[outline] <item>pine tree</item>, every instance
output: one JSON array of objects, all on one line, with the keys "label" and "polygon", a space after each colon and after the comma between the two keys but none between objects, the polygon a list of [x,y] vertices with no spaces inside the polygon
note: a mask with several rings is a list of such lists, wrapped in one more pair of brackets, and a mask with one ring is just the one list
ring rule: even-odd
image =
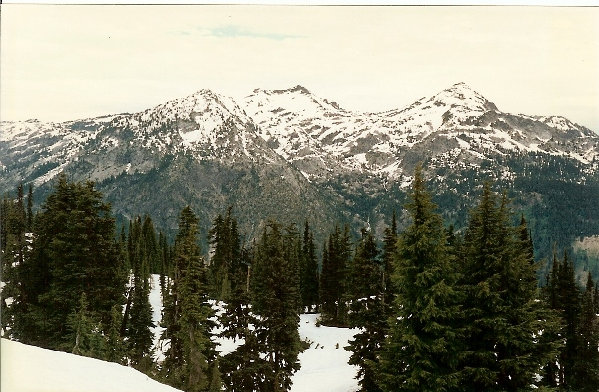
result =
[{"label": "pine tree", "polygon": [[460,340],[461,332],[456,323],[460,314],[460,293],[457,287],[458,276],[454,262],[448,250],[446,235],[440,215],[435,212],[435,206],[425,188],[421,168],[416,168],[409,204],[406,206],[412,217],[412,223],[400,236],[396,271],[394,278],[397,294],[395,302],[395,312],[390,321],[390,332],[381,356],[379,370],[379,384],[384,391],[445,391],[458,390],[460,375],[458,367],[461,350]]},{"label": "pine tree", "polygon": [[464,264],[464,281],[467,297],[464,305],[466,325],[466,357],[463,363],[465,378],[461,390],[520,390],[534,384],[534,377],[551,355],[552,342],[546,342],[541,346],[549,351],[541,351],[535,336],[552,324],[551,317],[544,304],[538,297],[534,266],[530,248],[519,235],[518,228],[509,225],[509,212],[505,195],[500,199],[490,189],[490,183],[484,186],[480,204],[472,211],[463,244]]},{"label": "pine tree", "polygon": [[232,209],[230,206],[225,217],[219,214],[215,219],[212,227],[208,235],[209,243],[211,247],[210,268],[209,267],[211,290],[213,297],[222,300],[226,298],[231,292],[231,278],[234,269],[239,268],[240,248],[240,240],[237,228],[237,222],[232,213]]},{"label": "pine tree", "polygon": [[183,374],[186,380],[184,386],[185,390],[191,392],[208,390],[210,383],[210,365],[216,358],[215,344],[211,339],[211,332],[215,325],[212,319],[215,314],[208,300],[208,284],[207,269],[201,257],[197,243],[197,232],[194,227],[187,236],[178,242],[176,250],[176,257],[187,266],[182,270],[181,283],[181,313],[179,338],[182,342],[183,350],[184,367]]},{"label": "pine tree", "polygon": [[220,322],[223,328],[220,337],[243,342],[237,349],[225,355],[219,361],[221,377],[226,390],[243,392],[260,391],[261,379],[265,363],[260,354],[260,346],[255,335],[253,326],[258,322],[255,314],[251,312],[250,299],[247,282],[253,257],[253,247],[243,247],[241,252],[242,268],[236,269],[232,277],[232,293],[227,299],[224,311],[220,318]]},{"label": "pine tree", "polygon": [[171,279],[170,292],[166,299],[162,323],[165,328],[162,338],[169,341],[169,348],[165,354],[165,359],[162,365],[162,375],[168,384],[176,387],[183,388],[187,391],[206,391],[210,386],[210,365],[216,358],[215,344],[212,340],[211,332],[214,326],[213,318],[214,312],[208,300],[208,271],[200,253],[200,248],[197,243],[198,227],[198,220],[190,207],[185,207],[180,214],[179,223],[179,229],[175,243],[173,259],[173,275]]},{"label": "pine tree", "polygon": [[577,338],[575,357],[573,362],[572,375],[569,387],[573,390],[589,392],[599,390],[599,317],[595,311],[594,296],[594,284],[590,273],[589,272],[585,291],[582,297],[580,312],[576,334]]},{"label": "pine tree", "polygon": [[563,257],[560,262],[554,256],[554,264],[551,275],[550,286],[551,304],[553,309],[557,311],[561,318],[562,322],[562,327],[558,333],[565,343],[560,350],[558,359],[559,367],[556,371],[555,377],[560,389],[565,389],[569,388],[576,383],[574,370],[576,366],[576,361],[579,339],[578,341],[577,330],[579,318],[581,312],[580,305],[580,293],[576,283],[573,263],[569,260],[568,253],[564,251]]},{"label": "pine tree", "polygon": [[377,364],[377,357],[384,339],[387,328],[384,309],[382,269],[378,259],[379,252],[373,234],[362,229],[362,238],[357,248],[348,277],[348,291],[346,298],[349,304],[349,313],[348,320],[351,327],[360,329],[345,349],[352,352],[348,363],[359,367],[357,376],[362,391],[381,391],[376,382],[376,375],[375,368]]},{"label": "pine tree", "polygon": [[297,311],[299,304],[299,243],[297,234],[291,227],[284,232],[278,223],[272,221],[267,224],[257,245],[255,251],[252,281],[252,311],[258,316],[255,325],[255,335],[264,359],[261,374],[260,392],[272,392],[289,390],[291,383],[291,376],[299,367],[298,356],[300,349],[300,342],[298,330],[299,318]]},{"label": "pine tree", "polygon": [[383,261],[383,278],[382,276],[383,283],[384,297],[383,297],[385,304],[389,305],[392,303],[394,296],[394,289],[392,285],[392,279],[394,260],[397,250],[397,242],[398,238],[397,231],[397,225],[396,212],[393,210],[391,226],[386,228],[384,233],[382,263]]},{"label": "pine tree", "polygon": [[313,306],[318,304],[319,282],[318,260],[317,260],[315,244],[314,243],[313,234],[310,228],[307,219],[304,225],[304,230],[303,234],[300,261],[300,292],[302,309],[312,310]]},{"label": "pine tree", "polygon": [[[21,290],[22,284],[19,270],[23,265],[24,261],[30,256],[26,231],[26,215],[23,205],[22,185],[17,190],[17,197],[15,201],[5,197],[2,202],[2,206],[0,210],[0,255],[2,262],[0,273],[4,284],[1,290],[2,295],[1,306],[3,336],[11,336],[18,338],[22,330],[26,327],[20,314],[28,305],[26,293]],[[8,297],[12,299],[11,306],[7,301]]]},{"label": "pine tree", "polygon": [[139,216],[129,223],[130,230],[127,240],[127,255],[128,263],[132,269],[131,285],[125,310],[125,316],[123,321],[124,327],[123,331],[127,342],[131,364],[136,368],[144,372],[149,372],[152,366],[151,352],[153,343],[153,331],[152,310],[149,299],[150,289],[150,276],[151,266],[157,264],[158,253],[154,229],[150,218],[146,216],[143,220]]},{"label": "pine tree", "polygon": [[153,327],[152,314],[152,309],[149,300],[149,296],[150,288],[147,280],[135,274],[134,279],[134,283],[132,295],[132,304],[130,310],[129,318],[127,322],[127,342],[132,365],[143,372],[147,372],[151,369],[152,363],[151,353],[153,342],[153,333],[151,328]]},{"label": "pine tree", "polygon": [[127,365],[127,353],[126,346],[120,331],[123,320],[123,316],[119,305],[115,305],[112,309],[111,314],[111,322],[106,339],[106,352],[105,359],[108,361],[115,362],[123,365]]},{"label": "pine tree", "polygon": [[28,232],[32,232],[33,228],[33,211],[32,213],[33,207],[33,187],[31,183],[28,188],[27,206],[26,217],[26,231]]},{"label": "pine tree", "polygon": [[72,347],[71,352],[74,354],[102,359],[104,358],[104,353],[105,345],[104,338],[101,333],[99,324],[93,320],[93,316],[90,313],[85,293],[81,294],[78,308],[68,317],[67,324],[70,331],[66,336],[66,347]]},{"label": "pine tree", "polygon": [[323,250],[323,258],[320,285],[321,319],[323,324],[333,326],[346,326],[346,315],[347,311],[343,300],[345,295],[347,286],[346,277],[351,255],[351,245],[349,231],[349,226],[346,225],[342,233],[338,225],[335,227],[334,232],[330,234],[329,239]]},{"label": "pine tree", "polygon": [[[549,327],[543,334],[543,338],[552,341],[559,339],[563,336],[564,326],[561,316],[561,301],[559,297],[560,285],[559,277],[561,264],[557,257],[556,251],[554,248],[551,272],[547,275],[545,287],[543,289],[544,299],[548,306],[548,311],[552,312],[557,320],[555,324]],[[563,384],[563,374],[560,370],[560,365],[561,351],[563,351],[563,346],[558,346],[556,354],[550,357],[543,368],[542,375],[541,385],[550,388],[557,388],[560,383]]]},{"label": "pine tree", "polygon": [[19,264],[18,271],[20,291],[15,305],[19,310],[16,331],[21,341],[47,348],[64,349],[64,338],[67,334],[67,319],[78,307],[82,293],[86,292],[90,310],[105,334],[110,326],[112,306],[123,302],[124,282],[121,277],[122,262],[115,238],[115,224],[110,205],[103,201],[101,193],[94,189],[93,183],[70,183],[62,173],[58,178],[54,192],[48,197],[35,221],[35,235],[33,240],[31,255]]}]

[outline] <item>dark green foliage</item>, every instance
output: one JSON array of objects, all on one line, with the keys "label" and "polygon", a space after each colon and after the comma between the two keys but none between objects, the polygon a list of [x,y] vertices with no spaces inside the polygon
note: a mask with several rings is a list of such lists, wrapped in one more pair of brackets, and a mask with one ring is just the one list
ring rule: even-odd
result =
[{"label": "dark green foliage", "polygon": [[461,314],[460,304],[461,294],[457,288],[458,274],[454,261],[448,250],[446,235],[441,217],[435,211],[435,206],[424,186],[424,180],[419,167],[415,173],[410,201],[406,206],[412,218],[412,223],[400,236],[394,280],[397,291],[393,317],[390,318],[390,331],[381,355],[379,369],[379,385],[383,391],[446,391],[459,390],[460,373],[458,368],[462,347],[461,343],[462,333],[457,323]]},{"label": "dark green foliage", "polygon": [[575,359],[572,371],[572,376],[570,385],[573,390],[589,392],[599,390],[599,318],[595,310],[594,285],[592,278],[589,273],[587,283],[582,298],[578,323]]},{"label": "dark green foliage", "polygon": [[352,352],[348,364],[359,366],[357,376],[362,391],[380,391],[376,381],[376,367],[380,348],[385,338],[386,329],[385,306],[383,300],[383,273],[378,257],[379,253],[373,233],[362,230],[362,238],[359,243],[348,274],[348,292],[346,296],[349,309],[348,321],[351,327],[360,328],[360,332],[356,333],[345,349]]},{"label": "dark green foliage", "polygon": [[299,367],[298,356],[300,349],[300,340],[298,331],[299,317],[297,311],[300,299],[299,294],[299,237],[292,227],[284,231],[278,223],[270,221],[266,226],[260,239],[256,246],[251,281],[252,297],[252,311],[258,316],[254,324],[256,340],[264,359],[262,366],[260,388],[261,392],[288,391],[291,386],[291,376]]},{"label": "dark green foliage", "polygon": [[596,391],[599,386],[599,352],[597,348],[599,344],[599,320],[596,307],[596,294],[590,273],[587,278],[586,289],[582,293],[575,280],[573,264],[570,260],[567,253],[564,253],[563,259],[559,261],[554,252],[553,265],[544,290],[547,300],[556,313],[560,316],[561,322],[555,334],[566,343],[559,350],[558,354],[545,368],[544,383],[564,391]]},{"label": "dark green foliage", "polygon": [[229,296],[231,292],[231,280],[235,270],[240,267],[240,238],[237,229],[237,224],[236,220],[232,215],[232,208],[229,208],[225,217],[218,215],[214,221],[208,237],[209,243],[211,247],[210,268],[209,267],[211,291],[213,298],[222,300]]},{"label": "dark green foliage", "polygon": [[[4,286],[1,291],[2,297],[1,301],[2,327],[5,336],[11,335],[17,337],[22,329],[26,327],[17,313],[16,321],[14,315],[26,306],[26,294],[20,288],[20,282],[19,269],[23,262],[29,255],[27,235],[27,217],[24,207],[22,184],[17,189],[17,198],[14,200],[4,197],[0,207],[0,255],[2,263],[0,272]],[[14,302],[9,307],[7,301],[10,297]]]},{"label": "dark green foliage", "polygon": [[300,292],[302,309],[312,310],[314,306],[318,304],[319,298],[319,278],[318,263],[314,241],[314,237],[307,220],[305,220],[300,257]]},{"label": "dark green foliage", "polygon": [[212,320],[214,312],[208,300],[208,270],[201,255],[198,243],[198,221],[191,208],[187,207],[181,211],[178,232],[173,253],[173,272],[171,277],[170,292],[166,297],[162,324],[166,328],[161,339],[168,339],[170,343],[169,348],[165,354],[165,359],[162,365],[162,377],[170,385],[190,391],[207,391],[210,387],[212,372],[209,370],[216,358],[215,345],[211,338],[211,332],[215,324]]},{"label": "dark green foliage", "polygon": [[105,341],[101,333],[99,324],[95,321],[93,316],[88,308],[88,304],[85,293],[82,293],[78,307],[73,313],[68,316],[67,321],[68,332],[65,338],[64,350],[74,354],[97,358],[104,359]]},{"label": "dark green foliage", "polygon": [[383,297],[385,304],[389,305],[392,303],[394,296],[394,288],[392,282],[392,278],[394,262],[397,250],[397,242],[398,238],[397,229],[397,223],[395,210],[393,210],[391,226],[386,228],[384,232],[382,262],[383,263],[382,270],[382,277],[384,296]]},{"label": "dark green foliage", "polygon": [[155,232],[151,218],[147,216],[143,220],[138,217],[128,224],[130,228],[127,242],[128,263],[132,270],[132,286],[130,290],[125,313],[126,338],[129,349],[129,354],[132,365],[142,371],[147,372],[151,369],[152,363],[151,352],[153,341],[153,334],[151,329],[153,326],[151,306],[149,300],[150,288],[150,272],[159,268],[160,260],[160,254]]},{"label": "dark green foliage", "polygon": [[151,352],[153,341],[153,335],[151,327],[153,327],[151,306],[149,302],[149,293],[150,289],[147,279],[142,279],[138,276],[134,276],[134,285],[132,293],[132,302],[128,319],[126,332],[127,342],[129,349],[129,355],[133,366],[142,371],[146,372],[150,370],[152,361],[151,356]]},{"label": "dark green foliage", "polygon": [[241,253],[242,267],[236,270],[232,277],[232,292],[227,300],[224,311],[220,319],[223,330],[220,337],[235,339],[243,339],[243,343],[235,350],[220,359],[220,372],[223,383],[227,391],[238,391],[242,392],[259,391],[261,380],[260,375],[265,365],[264,361],[260,356],[260,346],[254,333],[253,326],[257,323],[257,319],[251,311],[248,281],[250,274],[253,255],[252,248],[243,248]]},{"label": "dark green foliage", "polygon": [[125,343],[120,332],[123,321],[123,316],[119,304],[112,307],[111,316],[111,323],[106,338],[106,350],[105,359],[108,361],[115,362],[123,365],[127,365],[127,351]]},{"label": "dark green foliage", "polygon": [[328,242],[323,249],[322,268],[320,282],[321,322],[326,325],[335,326],[346,326],[346,306],[343,300],[345,296],[347,284],[346,279],[347,272],[351,255],[351,246],[349,230],[349,226],[346,225],[343,233],[337,225],[334,232],[330,234]]},{"label": "dark green foliage", "polygon": [[32,184],[29,184],[28,191],[27,201],[26,220],[26,231],[28,232],[32,232],[33,228],[33,188]]},{"label": "dark green foliage", "polygon": [[555,385],[559,385],[561,389],[570,387],[573,382],[575,364],[578,339],[576,335],[577,323],[580,312],[580,302],[579,291],[575,281],[573,265],[566,252],[560,262],[554,254],[553,265],[546,289],[549,304],[559,315],[562,321],[562,325],[558,333],[561,338],[565,341],[565,344],[560,350],[558,359],[559,367],[553,367],[551,363],[547,370],[548,371],[547,380],[555,380]]},{"label": "dark green foliage", "polygon": [[120,253],[115,240],[115,228],[109,205],[102,201],[102,195],[94,189],[93,183],[69,183],[64,175],[59,175],[54,192],[48,197],[35,221],[35,233],[30,257],[25,258],[18,266],[19,292],[16,296],[14,306],[14,336],[23,342],[60,350],[68,333],[67,318],[77,310],[82,294],[86,293],[95,323],[98,323],[101,332],[106,333],[110,325],[112,305],[123,303],[124,283]]},{"label": "dark green foliage", "polygon": [[527,388],[534,383],[534,376],[551,356],[552,342],[545,342],[541,345],[536,345],[534,337],[551,325],[551,315],[538,297],[534,266],[528,243],[521,234],[525,229],[524,223],[517,227],[509,226],[509,213],[505,196],[501,199],[490,190],[490,185],[486,184],[479,204],[471,213],[469,225],[464,238],[463,250],[464,268],[463,280],[467,296],[464,305],[466,328],[466,356],[463,364],[465,377],[462,390],[487,391],[519,390]]}]

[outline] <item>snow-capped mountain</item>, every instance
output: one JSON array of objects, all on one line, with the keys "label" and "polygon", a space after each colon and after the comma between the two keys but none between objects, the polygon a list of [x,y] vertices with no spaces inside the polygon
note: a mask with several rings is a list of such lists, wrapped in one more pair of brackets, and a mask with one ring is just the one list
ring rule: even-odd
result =
[{"label": "snow-capped mountain", "polygon": [[[400,207],[414,166],[423,161],[447,219],[463,223],[464,216],[455,214],[456,207],[472,204],[472,192],[485,179],[493,179],[500,187],[509,189],[524,210],[532,208],[533,200],[543,206],[554,198],[538,187],[551,182],[581,186],[591,199],[599,194],[595,187],[599,180],[599,135],[562,117],[504,113],[493,103],[464,83],[458,83],[430,97],[421,98],[409,106],[380,113],[359,113],[346,110],[333,101],[316,96],[302,86],[281,90],[257,89],[239,102],[206,89],[134,114],[127,113],[61,123],[45,123],[37,121],[2,122],[0,126],[0,191],[11,191],[19,182],[35,184],[41,197],[48,189],[47,182],[63,170],[75,179],[93,179],[113,204],[117,214],[127,217],[137,214],[150,213],[167,228],[175,226],[179,206],[194,204],[203,220],[210,220],[230,204],[240,211],[251,233],[254,224],[269,216],[298,223],[308,215],[321,222],[322,230],[327,230],[335,219],[349,221],[357,226],[370,223],[379,231],[389,210]],[[599,216],[577,220],[588,231],[599,233]]]}]

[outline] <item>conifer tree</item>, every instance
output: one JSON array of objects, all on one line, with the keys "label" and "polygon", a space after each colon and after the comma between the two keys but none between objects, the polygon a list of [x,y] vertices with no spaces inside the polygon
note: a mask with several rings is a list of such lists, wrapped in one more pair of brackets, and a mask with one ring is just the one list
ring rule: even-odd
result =
[{"label": "conifer tree", "polygon": [[212,248],[210,262],[210,280],[212,296],[221,300],[226,298],[231,293],[231,278],[234,269],[239,268],[240,248],[240,240],[237,228],[237,222],[232,213],[232,209],[230,206],[225,217],[219,214],[215,219],[212,227],[208,235],[209,243]]},{"label": "conifer tree", "polygon": [[306,309],[311,310],[313,306],[318,304],[319,280],[318,263],[316,254],[316,250],[314,242],[313,235],[307,220],[305,220],[300,259],[300,287],[301,303],[302,309]]},{"label": "conifer tree", "polygon": [[[6,197],[2,200],[2,206],[0,212],[0,241],[1,273],[4,286],[1,290],[2,298],[1,302],[2,328],[6,336],[12,335],[18,339],[21,329],[26,327],[20,314],[27,306],[27,297],[23,290],[19,270],[30,253],[27,245],[26,230],[26,214],[23,206],[22,191],[21,185],[17,189],[17,198],[13,200]],[[8,307],[7,298],[12,298],[12,304]]]},{"label": "conifer tree", "polygon": [[17,330],[21,341],[47,348],[61,349],[67,334],[67,319],[78,307],[82,293],[86,292],[89,307],[100,326],[101,332],[106,333],[110,325],[112,305],[123,303],[124,282],[121,277],[122,263],[115,237],[115,225],[110,206],[102,200],[102,196],[94,187],[93,183],[70,183],[62,173],[57,180],[54,192],[47,198],[37,219],[31,255],[18,266],[20,292],[17,299],[19,311]]},{"label": "conifer tree", "polygon": [[136,275],[134,278],[134,285],[132,295],[132,304],[130,310],[129,319],[127,323],[127,341],[132,365],[141,371],[146,372],[150,370],[152,363],[151,352],[153,341],[153,333],[151,329],[153,327],[152,314],[152,309],[149,300],[149,294],[150,288],[147,281]]},{"label": "conifer tree", "polygon": [[220,336],[224,338],[232,339],[243,342],[238,348],[220,359],[219,363],[221,372],[219,372],[226,390],[244,392],[259,391],[261,386],[261,377],[265,364],[260,354],[260,349],[254,328],[258,321],[250,306],[251,299],[247,281],[252,263],[253,255],[253,247],[243,247],[241,253],[242,267],[235,270],[232,279],[232,291],[226,302],[225,309],[220,319],[223,330]]},{"label": "conifer tree", "polygon": [[362,391],[381,391],[376,382],[376,368],[379,352],[387,330],[383,298],[383,281],[382,276],[383,272],[378,257],[379,252],[373,234],[362,229],[362,238],[358,245],[348,276],[348,292],[346,299],[349,304],[349,314],[348,319],[350,326],[361,329],[353,338],[345,349],[352,352],[349,361],[349,365],[355,365],[359,367],[357,377]]},{"label": "conifer tree", "polygon": [[183,349],[184,371],[185,382],[183,386],[188,392],[205,391],[210,387],[211,376],[210,367],[216,358],[215,344],[211,339],[211,332],[215,325],[212,320],[214,312],[208,300],[208,284],[207,269],[200,254],[200,250],[197,244],[197,228],[192,227],[188,235],[177,243],[176,254],[179,263],[183,263],[187,266],[182,270],[181,283],[181,313],[179,338],[182,343]]},{"label": "conifer tree", "polygon": [[500,199],[491,191],[489,183],[484,186],[480,204],[471,212],[469,224],[464,239],[463,251],[464,259],[464,281],[467,296],[464,305],[466,325],[466,356],[463,364],[465,377],[461,389],[474,391],[517,390],[530,387],[535,382],[534,378],[551,355],[551,342],[542,345],[547,351],[543,352],[535,340],[536,335],[551,325],[549,313],[537,295],[534,265],[529,246],[524,246],[516,228],[509,225],[509,212],[505,195]]},{"label": "conifer tree", "polygon": [[298,356],[300,349],[300,342],[298,330],[299,318],[297,311],[299,304],[299,244],[297,233],[291,228],[284,231],[278,223],[270,221],[266,226],[258,243],[255,252],[252,279],[252,311],[258,316],[255,322],[255,336],[264,360],[262,364],[260,391],[266,392],[287,391],[291,386],[291,376],[299,367]]},{"label": "conifer tree", "polygon": [[334,232],[330,234],[328,241],[323,250],[323,258],[320,285],[321,320],[325,325],[338,326],[346,326],[346,315],[347,311],[343,300],[345,296],[347,286],[346,277],[351,255],[351,245],[349,231],[349,226],[346,225],[343,232],[338,226],[335,227]]},{"label": "conifer tree", "polygon": [[573,363],[572,376],[570,380],[570,388],[573,390],[589,392],[599,390],[599,317],[595,311],[594,296],[594,285],[590,272],[587,278],[586,288],[582,297],[579,319],[576,333],[577,337],[575,357]]},{"label": "conifer tree", "polygon": [[382,257],[383,267],[382,276],[384,296],[383,299],[385,304],[389,305],[392,303],[394,296],[394,289],[392,285],[392,279],[394,260],[396,254],[398,237],[397,232],[397,222],[395,209],[393,210],[391,226],[386,228],[384,232],[383,247],[383,253]]},{"label": "conifer tree", "polygon": [[88,308],[88,304],[85,293],[81,294],[78,308],[71,313],[67,320],[67,325],[70,331],[66,336],[65,349],[73,348],[70,351],[74,354],[102,359],[104,358],[104,353],[105,345],[104,338],[101,333],[99,324],[95,322]]},{"label": "conifer tree", "polygon": [[33,228],[33,188],[32,184],[29,184],[28,191],[27,203],[26,220],[26,228],[27,232],[32,232]]},{"label": "conifer tree", "polygon": [[105,359],[108,361],[115,362],[123,365],[127,365],[127,352],[124,340],[121,334],[121,328],[123,316],[119,304],[112,307],[111,316],[111,323],[106,338],[106,352]]},{"label": "conifer tree", "polygon": [[461,350],[460,340],[461,334],[456,321],[460,315],[460,293],[457,287],[458,276],[454,262],[448,250],[446,235],[440,215],[435,212],[435,206],[425,188],[420,166],[415,172],[409,203],[406,207],[411,215],[412,223],[400,236],[396,271],[394,277],[397,294],[395,302],[395,312],[390,321],[389,336],[381,354],[379,370],[379,384],[383,391],[447,391],[458,390],[460,375],[458,367]]},{"label": "conifer tree", "polygon": [[162,365],[162,375],[168,384],[176,387],[183,388],[187,391],[205,391],[210,388],[211,374],[210,369],[216,357],[215,345],[212,339],[211,332],[214,326],[213,318],[214,312],[208,300],[208,271],[200,253],[200,248],[197,243],[198,227],[198,220],[190,207],[185,207],[181,212],[179,220],[179,229],[175,243],[173,259],[173,275],[171,279],[170,292],[166,299],[162,323],[165,328],[162,338],[169,341],[169,348],[165,354],[165,359]]},{"label": "conifer tree", "polygon": [[129,349],[129,355],[133,366],[142,371],[147,372],[151,369],[152,363],[151,352],[153,341],[153,332],[152,309],[149,301],[150,287],[150,270],[157,257],[157,250],[154,231],[151,219],[147,216],[142,220],[138,215],[130,224],[130,230],[127,242],[129,263],[132,268],[132,284],[125,312],[126,336]]}]

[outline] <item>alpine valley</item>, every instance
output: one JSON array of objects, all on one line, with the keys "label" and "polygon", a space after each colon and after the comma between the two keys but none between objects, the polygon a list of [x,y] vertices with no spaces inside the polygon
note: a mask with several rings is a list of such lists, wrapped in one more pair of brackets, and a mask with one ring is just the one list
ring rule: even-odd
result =
[{"label": "alpine valley", "polygon": [[286,90],[256,90],[239,101],[205,90],[134,114],[127,113],[51,124],[34,120],[0,123],[0,193],[13,192],[18,183],[33,184],[36,200],[43,200],[51,189],[52,179],[64,171],[72,180],[92,179],[110,202],[119,220],[147,213],[167,232],[175,232],[179,210],[189,204],[198,214],[204,233],[215,216],[232,205],[242,230],[252,239],[269,217],[300,224],[308,218],[320,241],[336,222],[349,223],[356,233],[365,226],[381,234],[395,208],[401,226],[408,222],[402,209],[415,165],[422,162],[431,191],[446,221],[459,229],[466,225],[468,208],[474,204],[485,181],[492,181],[494,189],[507,191],[517,220],[523,213],[529,222],[538,258],[549,257],[553,248],[574,250],[578,271],[587,270],[599,277],[599,253],[591,247],[599,233],[599,134],[559,116],[537,116],[505,113],[465,83],[458,83],[430,97],[425,97],[404,108],[378,113],[357,113],[343,109],[337,103],[316,96],[300,85]]}]

